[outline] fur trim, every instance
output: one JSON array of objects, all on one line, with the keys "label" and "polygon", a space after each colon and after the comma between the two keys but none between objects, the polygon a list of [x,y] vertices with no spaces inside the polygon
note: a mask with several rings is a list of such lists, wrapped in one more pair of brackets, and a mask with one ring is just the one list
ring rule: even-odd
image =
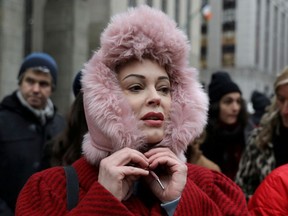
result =
[{"label": "fur trim", "polygon": [[198,74],[196,70],[188,67],[188,58],[189,46],[187,38],[184,33],[177,28],[176,23],[161,11],[145,6],[141,6],[134,9],[130,9],[127,13],[116,15],[101,36],[101,48],[93,56],[85,66],[82,82],[84,95],[84,107],[89,131],[83,142],[83,152],[88,161],[93,164],[97,164],[107,155],[125,147],[140,149],[145,143],[145,137],[137,127],[139,123],[133,114],[132,110],[125,99],[118,82],[115,71],[115,67],[132,59],[136,59],[141,61],[145,58],[149,58],[158,62],[161,66],[165,67],[170,78],[172,89],[172,103],[170,119],[165,129],[165,137],[158,145],[169,147],[178,157],[184,160],[183,153],[186,149],[187,145],[201,133],[206,123],[208,103],[208,99],[201,86],[198,80]]}]

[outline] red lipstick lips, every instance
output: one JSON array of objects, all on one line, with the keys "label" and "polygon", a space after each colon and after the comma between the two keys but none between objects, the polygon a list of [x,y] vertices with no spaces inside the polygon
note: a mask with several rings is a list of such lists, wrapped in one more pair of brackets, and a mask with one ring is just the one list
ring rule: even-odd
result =
[{"label": "red lipstick lips", "polygon": [[164,116],[163,114],[159,112],[160,113],[150,112],[148,113],[141,118],[141,120],[159,120],[163,121],[164,120]]},{"label": "red lipstick lips", "polygon": [[144,121],[146,125],[154,127],[161,127],[164,120],[164,116],[163,114],[159,112],[158,113],[153,112],[149,112],[140,119]]}]

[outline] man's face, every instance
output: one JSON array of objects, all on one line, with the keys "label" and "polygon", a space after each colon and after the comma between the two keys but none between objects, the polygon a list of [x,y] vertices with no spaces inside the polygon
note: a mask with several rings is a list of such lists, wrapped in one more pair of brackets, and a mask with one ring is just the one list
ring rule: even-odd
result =
[{"label": "man's face", "polygon": [[52,76],[48,73],[32,70],[34,69],[27,69],[25,73],[24,71],[23,77],[19,85],[19,89],[21,92],[24,98],[30,106],[36,109],[44,109],[47,103],[47,99],[51,96],[52,90]]}]

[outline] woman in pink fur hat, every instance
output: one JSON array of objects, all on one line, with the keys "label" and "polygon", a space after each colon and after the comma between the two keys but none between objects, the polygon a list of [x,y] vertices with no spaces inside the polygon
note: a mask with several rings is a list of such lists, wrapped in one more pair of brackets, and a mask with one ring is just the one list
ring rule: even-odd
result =
[{"label": "woman in pink fur hat", "polygon": [[55,167],[36,174],[29,179],[18,198],[16,215],[160,215],[247,215],[247,211],[245,199],[240,189],[231,180],[219,173],[197,166],[185,163],[185,152],[187,145],[201,133],[206,122],[208,100],[199,83],[196,70],[188,66],[189,43],[185,34],[176,27],[176,23],[160,11],[144,5],[112,18],[111,22],[101,35],[101,47],[85,65],[82,82],[84,97],[84,105],[88,128],[82,145],[83,157],[75,162],[72,166],[78,177],[78,182],[70,178],[71,173],[61,167]]}]

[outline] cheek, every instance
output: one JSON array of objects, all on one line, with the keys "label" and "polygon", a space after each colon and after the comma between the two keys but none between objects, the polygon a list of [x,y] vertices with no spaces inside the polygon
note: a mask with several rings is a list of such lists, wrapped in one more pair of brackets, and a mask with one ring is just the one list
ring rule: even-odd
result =
[{"label": "cheek", "polygon": [[226,109],[228,108],[221,106],[220,105],[220,109],[219,116],[220,120],[225,121],[227,116],[227,110]]},{"label": "cheek", "polygon": [[222,122],[225,122],[225,114],[224,116],[223,112],[220,112],[219,116],[220,115],[219,117]]},{"label": "cheek", "polygon": [[240,113],[241,108],[242,110],[242,105],[241,104],[237,104],[237,109]]},{"label": "cheek", "polygon": [[283,103],[279,103],[278,106],[282,115],[287,115],[288,111],[288,100],[284,100],[286,101]]},{"label": "cheek", "polygon": [[165,109],[165,112],[169,119],[170,116],[171,108],[171,99],[166,105],[164,109]]},{"label": "cheek", "polygon": [[26,98],[28,93],[30,92],[30,89],[28,85],[22,84],[19,88],[24,98]]},{"label": "cheek", "polygon": [[44,89],[43,91],[46,98],[49,98],[51,96],[52,92],[52,88],[47,88],[49,89]]},{"label": "cheek", "polygon": [[127,97],[127,101],[129,104],[132,110],[137,117],[140,112],[142,101],[140,96],[138,97]]}]

